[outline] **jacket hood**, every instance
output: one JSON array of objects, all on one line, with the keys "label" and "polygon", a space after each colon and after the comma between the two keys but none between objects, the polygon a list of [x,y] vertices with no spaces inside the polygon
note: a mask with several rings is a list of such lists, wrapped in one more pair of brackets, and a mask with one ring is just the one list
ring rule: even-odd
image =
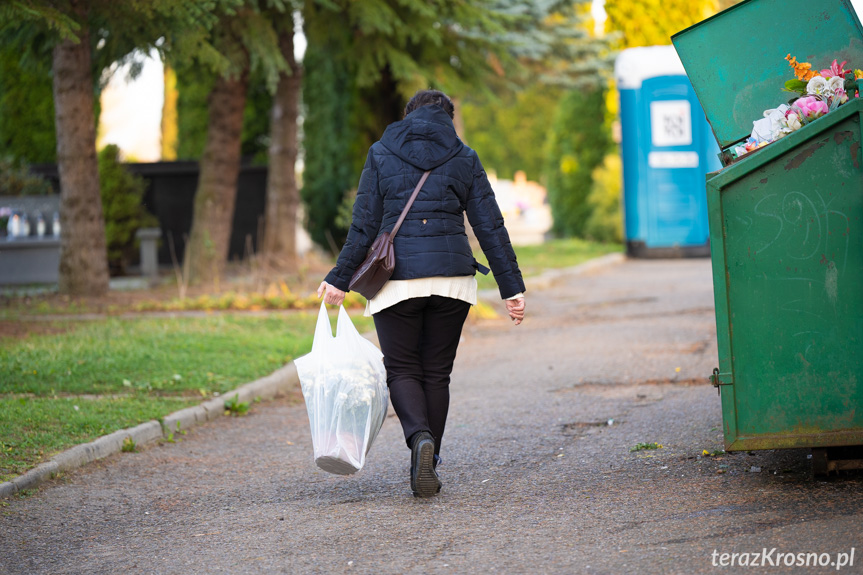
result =
[{"label": "jacket hood", "polygon": [[404,161],[424,171],[436,168],[455,156],[464,146],[457,135],[452,121],[448,114],[439,106],[432,105],[421,107],[407,115],[404,120],[395,122],[387,127],[380,141],[390,151]]}]

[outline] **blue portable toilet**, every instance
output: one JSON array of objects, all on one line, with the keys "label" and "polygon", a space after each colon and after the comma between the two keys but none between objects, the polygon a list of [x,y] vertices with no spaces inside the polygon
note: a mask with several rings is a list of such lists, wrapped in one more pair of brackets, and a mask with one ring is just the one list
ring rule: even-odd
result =
[{"label": "blue portable toilet", "polygon": [[618,57],[615,66],[615,77],[620,96],[621,141],[623,168],[624,233],[628,255],[637,257],[709,256],[709,237],[706,200],[706,174],[720,169],[719,152],[702,109],[673,46],[655,46],[623,50]]}]

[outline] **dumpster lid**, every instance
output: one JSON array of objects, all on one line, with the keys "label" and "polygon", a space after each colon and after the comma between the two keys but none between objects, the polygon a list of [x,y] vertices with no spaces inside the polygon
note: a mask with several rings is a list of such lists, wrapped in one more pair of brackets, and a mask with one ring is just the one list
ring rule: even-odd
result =
[{"label": "dumpster lid", "polygon": [[674,47],[667,45],[663,46],[656,46],[629,48],[621,51],[616,60],[614,74],[618,89],[639,89],[644,81],[651,78],[666,76],[685,76],[686,72]]},{"label": "dumpster lid", "polygon": [[678,33],[671,38],[711,126],[720,148],[724,149],[750,135],[755,121],[763,117],[763,112],[788,101],[793,95],[783,91],[785,82],[794,78],[793,70],[785,58],[789,53],[800,62],[810,62],[814,71],[829,68],[834,59],[847,62],[846,69],[863,68],[863,28],[849,0],[746,0]]}]

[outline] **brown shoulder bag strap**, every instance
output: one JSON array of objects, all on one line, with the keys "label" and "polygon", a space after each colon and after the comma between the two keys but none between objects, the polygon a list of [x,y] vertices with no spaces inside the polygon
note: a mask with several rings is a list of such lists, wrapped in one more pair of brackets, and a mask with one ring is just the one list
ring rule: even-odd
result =
[{"label": "brown shoulder bag strap", "polygon": [[423,185],[426,181],[431,171],[425,171],[423,174],[419,182],[416,186],[400,216],[390,233],[389,241],[392,242],[394,237],[398,231],[411,207],[418,195]]}]

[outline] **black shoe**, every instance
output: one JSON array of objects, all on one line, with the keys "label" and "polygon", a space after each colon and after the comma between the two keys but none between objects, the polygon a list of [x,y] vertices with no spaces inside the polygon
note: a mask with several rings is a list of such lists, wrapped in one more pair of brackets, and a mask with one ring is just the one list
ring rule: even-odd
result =
[{"label": "black shoe", "polygon": [[416,497],[432,497],[441,490],[441,482],[435,470],[434,449],[434,440],[429,432],[419,432],[414,439],[412,448],[411,465],[411,488]]}]

